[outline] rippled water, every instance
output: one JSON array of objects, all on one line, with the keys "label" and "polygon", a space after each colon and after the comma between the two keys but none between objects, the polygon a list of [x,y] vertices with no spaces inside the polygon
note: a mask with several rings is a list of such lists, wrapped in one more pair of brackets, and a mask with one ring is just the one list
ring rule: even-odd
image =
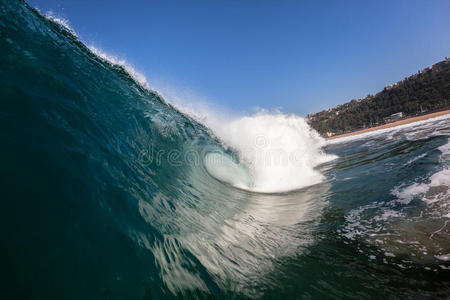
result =
[{"label": "rippled water", "polygon": [[0,209],[2,293],[5,298],[59,299],[235,298],[359,299],[364,298],[447,298],[450,294],[450,191],[450,120],[448,116],[361,136],[335,140],[327,144],[300,117],[265,113],[223,122],[197,122],[195,116],[180,112],[147,86],[144,78],[127,65],[83,44],[61,21],[43,16],[23,2],[0,0],[0,94],[1,180],[2,196]]}]

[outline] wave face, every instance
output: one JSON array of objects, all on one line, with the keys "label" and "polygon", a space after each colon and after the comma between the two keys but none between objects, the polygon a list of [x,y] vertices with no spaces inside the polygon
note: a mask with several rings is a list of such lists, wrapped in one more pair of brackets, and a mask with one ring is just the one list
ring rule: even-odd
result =
[{"label": "wave face", "polygon": [[168,103],[156,92],[149,89],[145,78],[124,62],[84,45],[66,23],[53,17],[44,16],[21,1],[0,0],[0,88],[1,182],[2,195],[0,211],[2,294],[3,298],[82,299],[241,298],[377,298],[395,295],[401,298],[449,296],[450,287],[448,278],[450,246],[448,242],[449,198],[448,148],[449,124],[446,118],[364,138],[325,143],[300,117],[266,112],[225,120],[218,117],[202,119]]},{"label": "wave face", "polygon": [[[36,274],[14,279],[10,290],[30,284],[29,293],[46,297],[83,298],[105,294],[121,298],[130,297],[199,294],[256,296],[257,288],[247,288],[270,271],[274,260],[295,252],[296,248],[311,243],[311,231],[324,203],[313,191],[327,189],[318,185],[303,193],[289,191],[321,182],[324,178],[314,168],[321,160],[295,157],[290,161],[281,161],[275,156],[269,171],[251,157],[254,133],[266,134],[275,123],[275,131],[263,137],[278,143],[267,150],[288,149],[283,155],[295,151],[317,151],[317,156],[324,156],[320,149],[324,141],[313,133],[302,119],[280,115],[260,115],[231,122],[227,127],[214,131],[173,107],[148,87],[144,78],[123,62],[111,58],[97,49],[86,47],[65,23],[53,17],[45,17],[20,1],[1,1],[1,97],[2,171],[4,198],[1,215],[5,249],[19,252],[2,254],[10,259],[8,272],[26,274],[25,270],[36,270]],[[270,194],[256,194],[251,191],[268,192],[289,192],[283,197]],[[304,174],[297,180],[291,175],[302,170]],[[293,234],[292,226],[302,231],[302,235]],[[267,146],[256,144],[257,150]],[[294,148],[299,141],[302,148]]]}]

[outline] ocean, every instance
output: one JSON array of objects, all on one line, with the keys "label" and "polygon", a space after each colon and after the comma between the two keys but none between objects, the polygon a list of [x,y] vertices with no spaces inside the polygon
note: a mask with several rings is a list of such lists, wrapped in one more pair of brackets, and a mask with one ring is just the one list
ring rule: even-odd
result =
[{"label": "ocean", "polygon": [[168,298],[217,299],[447,299],[450,292],[450,115],[357,136],[325,141],[299,116],[277,112],[262,112],[225,120],[218,112],[203,118],[183,107],[175,105],[150,88],[144,77],[127,64],[84,44],[63,20],[42,14],[22,1],[0,0],[0,180],[1,190],[0,213],[1,299],[164,299]]}]

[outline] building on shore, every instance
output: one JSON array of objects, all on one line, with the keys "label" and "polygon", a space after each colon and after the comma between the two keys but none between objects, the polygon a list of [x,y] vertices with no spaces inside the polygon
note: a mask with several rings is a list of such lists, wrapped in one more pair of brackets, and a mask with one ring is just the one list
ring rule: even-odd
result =
[{"label": "building on shore", "polygon": [[397,112],[399,113],[395,113],[385,118],[384,119],[385,122],[388,123],[401,119],[405,116],[403,112]]}]

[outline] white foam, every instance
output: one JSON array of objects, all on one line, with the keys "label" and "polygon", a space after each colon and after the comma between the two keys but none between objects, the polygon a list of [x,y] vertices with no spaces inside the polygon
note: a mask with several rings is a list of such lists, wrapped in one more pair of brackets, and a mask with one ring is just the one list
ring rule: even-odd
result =
[{"label": "white foam", "polygon": [[421,184],[415,183],[411,185],[403,188],[404,187],[397,187],[395,188],[390,192],[398,198],[398,202],[402,203],[403,204],[407,204],[411,202],[413,198],[428,191],[429,187],[427,184]]},{"label": "white foam", "polygon": [[141,73],[135,70],[136,69],[126,62],[126,60],[118,58],[119,57],[108,54],[103,51],[92,45],[88,45],[89,50],[97,56],[102,59],[108,62],[112,65],[115,65],[123,67],[128,74],[138,83],[143,87],[148,90],[154,91],[150,89],[150,86],[145,76]]},{"label": "white foam", "polygon": [[283,192],[300,188],[321,182],[324,178],[319,171],[314,168],[320,164],[335,158],[335,156],[328,155],[321,151],[326,142],[316,131],[312,130],[303,118],[295,115],[288,115],[277,112],[273,113],[261,112],[250,116],[246,116],[218,123],[214,122],[208,124],[219,138],[224,142],[224,146],[229,147],[237,151],[240,159],[248,169],[252,177],[253,185],[247,189],[259,192]]},{"label": "white foam", "polygon": [[[54,12],[50,10],[47,13],[43,14],[43,16],[52,21],[60,25],[66,29],[68,31],[73,34],[73,35],[78,37],[77,33],[72,29],[68,20],[64,18],[56,16]],[[38,11],[40,12],[39,9]]]},{"label": "white foam", "polygon": [[430,177],[430,185],[431,187],[436,186],[441,186],[445,185],[446,186],[450,186],[450,169],[445,169],[441,171],[436,173]]},{"label": "white foam", "polygon": [[382,134],[389,133],[406,129],[413,127],[417,127],[425,125],[431,122],[441,121],[450,118],[450,114],[445,114],[447,115],[443,115],[411,123],[400,125],[393,127],[376,130],[364,133],[329,140],[326,142],[330,144],[349,142],[350,141],[369,138],[370,137],[377,136]]},{"label": "white foam", "polygon": [[409,165],[414,162],[426,156],[427,154],[428,153],[424,153],[422,154],[417,156],[409,160],[405,165]]},{"label": "white foam", "polygon": [[448,142],[448,143],[443,145],[443,146],[438,147],[438,150],[440,150],[442,154],[442,155],[446,155],[450,154],[450,138]]},{"label": "white foam", "polygon": [[418,196],[423,196],[422,200],[428,203],[433,203],[440,199],[443,195],[440,193],[436,195],[426,197],[426,193],[430,191],[431,188],[436,187],[441,187],[443,186],[447,188],[447,191],[444,193],[448,193],[448,188],[450,185],[450,169],[444,169],[432,175],[429,179],[429,183],[414,183],[406,187],[397,187],[393,189],[391,193],[397,197],[399,202],[404,204],[408,204],[412,199]]}]

